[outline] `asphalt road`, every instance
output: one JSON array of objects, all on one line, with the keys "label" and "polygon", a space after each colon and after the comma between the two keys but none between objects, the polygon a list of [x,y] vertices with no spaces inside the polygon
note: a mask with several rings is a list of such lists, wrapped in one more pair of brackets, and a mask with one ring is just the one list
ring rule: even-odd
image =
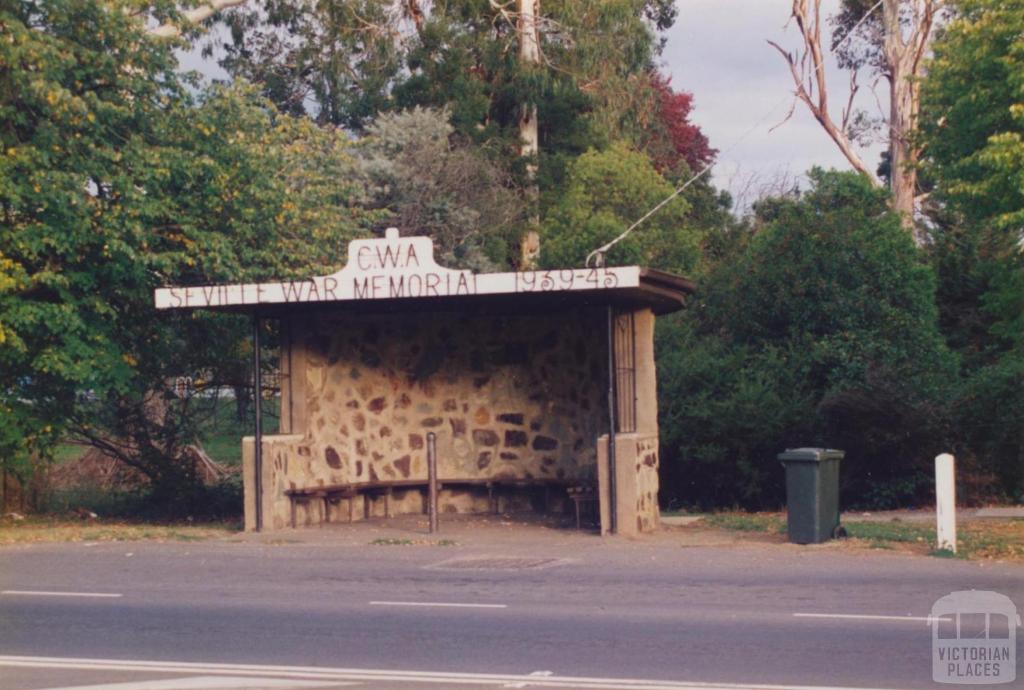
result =
[{"label": "asphalt road", "polygon": [[[931,639],[926,619],[935,600],[953,590],[980,589],[1002,592],[1024,609],[1024,566],[987,564],[878,552],[772,544],[688,544],[668,533],[651,540],[625,541],[532,528],[511,538],[497,527],[463,533],[458,546],[373,546],[364,530],[335,535],[326,530],[284,534],[302,543],[274,541],[268,537],[195,543],[61,544],[3,548],[0,560],[0,688],[17,690],[217,676],[226,688],[229,671],[214,664],[232,664],[249,677],[276,678],[267,666],[290,667],[294,684],[356,682],[369,687],[419,687],[435,673],[434,683],[515,687],[519,676],[586,678],[576,686],[628,687],[617,679],[686,683],[881,688],[931,688]],[[84,659],[76,667],[41,657]],[[153,672],[136,662],[166,663]],[[268,682],[244,687],[279,687]]]}]

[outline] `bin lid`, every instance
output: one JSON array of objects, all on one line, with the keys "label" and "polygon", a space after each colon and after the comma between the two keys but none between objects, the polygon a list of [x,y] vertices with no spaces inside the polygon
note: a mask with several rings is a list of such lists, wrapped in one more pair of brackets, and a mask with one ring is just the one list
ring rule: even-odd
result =
[{"label": "bin lid", "polygon": [[806,462],[818,462],[835,459],[842,459],[845,455],[844,451],[835,449],[815,448],[810,448],[809,447],[788,449],[777,456],[779,460],[783,461]]}]

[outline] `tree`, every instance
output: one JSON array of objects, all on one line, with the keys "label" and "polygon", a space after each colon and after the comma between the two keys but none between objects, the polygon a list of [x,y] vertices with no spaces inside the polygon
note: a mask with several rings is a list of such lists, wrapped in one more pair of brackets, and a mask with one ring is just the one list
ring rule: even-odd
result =
[{"label": "tree", "polygon": [[947,350],[938,329],[934,274],[888,204],[887,195],[858,174],[810,171],[811,188],[795,198],[766,199],[757,206],[759,232],[702,277],[694,304],[662,332],[659,390],[666,468],[678,463],[675,474],[666,474],[666,486],[684,500],[759,507],[777,505],[783,496],[775,453],[792,444],[816,444],[846,449],[843,487],[846,504],[895,504],[924,497],[928,462],[943,446],[948,412],[943,402],[956,378],[956,360]]},{"label": "tree", "polygon": [[[613,239],[634,221],[673,192],[673,187],[654,169],[646,155],[633,151],[620,141],[604,151],[591,151],[581,156],[571,164],[565,191],[559,204],[551,210],[543,227],[542,264],[547,267],[582,267],[587,254],[593,249]],[[687,220],[689,205],[683,197],[677,197],[643,228],[615,246],[607,258],[608,265],[638,264],[686,273],[697,265],[700,235]]]},{"label": "tree", "polygon": [[524,205],[507,173],[489,157],[486,149],[472,146],[455,135],[447,111],[415,107],[409,111],[384,113],[366,127],[366,135],[359,141],[356,150],[361,162],[371,206],[390,211],[384,222],[407,234],[424,234],[433,238],[439,260],[445,265],[487,271],[507,269],[508,248],[518,240],[516,234],[525,213]]},{"label": "tree", "polygon": [[966,382],[957,406],[958,422],[968,452],[979,456],[981,467],[996,473],[1007,496],[1024,494],[1024,402],[1021,398],[1024,383],[1024,255],[1021,250],[1024,197],[1020,181],[1024,175],[1024,113],[1020,105],[1024,87],[1024,58],[1019,41],[1024,28],[1024,1],[963,0],[954,4],[955,15],[935,44],[935,55],[922,88],[922,119],[923,167],[934,186],[933,199],[945,222],[935,227],[937,263],[943,271],[944,299],[942,305],[951,326],[950,336],[964,354]]},{"label": "tree", "polygon": [[[527,179],[526,193],[530,209],[527,228],[520,242],[520,267],[530,269],[534,268],[540,251],[540,242],[538,228],[540,222],[539,209],[539,192],[536,181],[537,166],[536,161],[539,149],[538,107],[535,99],[526,95],[520,106],[519,124],[520,155],[527,160],[525,167]],[[536,70],[540,63],[540,37],[539,24],[541,17],[539,0],[518,0],[518,14],[516,26],[520,70],[527,74],[532,70]]]},{"label": "tree", "polygon": [[[6,277],[0,297],[0,320],[5,334],[0,349],[0,391],[6,422],[5,462],[46,452],[62,432],[79,393],[120,388],[130,376],[130,363],[121,356],[109,324],[115,312],[96,289],[141,279],[147,269],[133,264],[134,252],[142,240],[138,216],[152,204],[138,194],[130,178],[149,150],[157,115],[168,101],[184,99],[183,86],[175,75],[170,47],[146,42],[137,23],[118,4],[18,2],[3,5],[4,42],[0,48],[0,123],[4,156],[0,165],[0,196],[4,229],[0,241]],[[134,214],[125,209],[125,199],[135,202]],[[135,69],[124,70],[127,52]]]},{"label": "tree", "polygon": [[[230,31],[231,41],[222,45],[225,54],[220,63],[232,76],[244,78],[259,86],[280,110],[293,114],[309,114],[321,125],[340,125],[357,132],[379,112],[393,108],[391,91],[404,66],[405,44],[413,39],[404,23],[406,13],[396,10],[396,3],[380,0],[268,0],[264,2],[251,2],[223,15]],[[411,5],[401,2],[400,7],[407,9]]]},{"label": "tree", "polygon": [[717,151],[711,147],[706,136],[689,118],[693,107],[693,94],[686,92],[675,92],[671,86],[671,78],[654,71],[649,77],[656,101],[656,114],[652,122],[642,130],[646,136],[644,149],[648,152],[655,167],[662,173],[677,169],[682,162],[690,171],[697,172],[712,162]]},{"label": "tree", "polygon": [[1019,37],[1024,29],[1024,4],[1018,0],[995,2],[980,0],[964,0],[956,4],[957,14],[938,41],[924,86],[923,138],[927,146],[924,164],[939,188],[938,196],[966,218],[988,225],[1002,237],[997,240],[1001,251],[1010,250],[1024,235],[1024,189],[1019,182],[1024,170],[1024,112],[1019,105],[1024,94],[1024,58],[1019,47]]},{"label": "tree", "polygon": [[[22,1],[1,11],[6,40],[0,46],[0,207],[2,211],[0,303],[0,404],[5,414],[2,455],[5,463],[34,461],[49,454],[56,440],[69,432],[138,468],[149,477],[155,494],[168,501],[196,485],[180,455],[195,433],[187,406],[174,401],[167,380],[183,373],[213,375],[236,363],[241,322],[207,316],[157,313],[152,306],[152,289],[165,284],[236,281],[338,266],[345,241],[366,231],[375,219],[347,203],[358,189],[338,181],[356,177],[344,133],[319,130],[307,121],[278,116],[271,105],[246,88],[201,90],[178,74],[172,42],[152,38],[122,4]],[[223,327],[206,329],[211,317]]]},{"label": "tree", "polygon": [[226,9],[240,5],[248,0],[206,0],[193,7],[182,9],[176,9],[169,18],[158,17],[164,20],[153,27],[147,29],[147,34],[160,38],[166,38],[177,37]]},{"label": "tree", "polygon": [[794,83],[796,97],[804,103],[853,168],[875,184],[880,184],[877,176],[856,153],[855,144],[868,118],[854,110],[853,101],[859,89],[857,78],[860,69],[867,67],[888,82],[889,112],[882,124],[889,147],[890,187],[893,208],[902,214],[904,227],[912,231],[919,243],[925,239],[914,224],[915,200],[918,193],[917,168],[920,151],[916,138],[920,101],[919,90],[941,0],[843,0],[842,8],[834,23],[837,29],[832,44],[841,65],[851,72],[850,96],[837,122],[831,110],[822,39],[821,0],[792,0],[791,15],[801,37],[802,46],[796,54],[769,40],[787,62]]},{"label": "tree", "polygon": [[[358,136],[379,112],[405,111],[416,107],[447,108],[456,138],[487,149],[489,158],[501,166],[512,187],[535,210],[522,218],[521,233],[543,218],[559,195],[570,162],[593,146],[604,147],[620,137],[621,123],[634,115],[637,105],[654,103],[649,76],[659,45],[654,32],[669,27],[676,16],[672,3],[661,0],[587,0],[503,3],[469,0],[441,3],[394,3],[387,0],[344,0],[339,2],[267,1],[241,7],[224,14],[232,30],[224,65],[232,75],[249,77],[284,111],[295,113],[306,110],[320,122],[344,126]],[[521,246],[513,247],[508,263],[521,263]],[[535,204],[532,189],[539,189]]]}]

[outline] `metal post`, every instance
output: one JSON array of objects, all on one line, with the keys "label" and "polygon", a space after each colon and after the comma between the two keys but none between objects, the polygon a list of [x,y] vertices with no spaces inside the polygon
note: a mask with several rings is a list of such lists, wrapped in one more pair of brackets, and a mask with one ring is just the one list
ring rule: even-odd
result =
[{"label": "metal post", "polygon": [[611,533],[617,533],[617,505],[616,482],[616,429],[617,425],[616,402],[616,378],[614,344],[614,320],[615,316],[613,307],[609,305],[607,309],[607,339],[608,361],[608,402],[609,424],[608,442],[609,496],[610,508],[609,512]]},{"label": "metal post", "polygon": [[260,343],[260,329],[261,321],[259,315],[254,312],[253,317],[253,334],[252,338],[253,352],[253,387],[254,409],[254,486],[255,508],[255,531],[261,531],[263,526],[262,505],[263,488],[262,483],[262,418],[261,411],[262,389]]},{"label": "metal post", "polygon": [[947,454],[941,454],[935,458],[936,492],[937,547],[955,553],[957,549],[954,456]]},{"label": "metal post", "polygon": [[438,491],[437,470],[436,447],[436,434],[433,432],[427,432],[427,439],[428,492],[428,501],[429,533],[436,533],[438,530]]}]

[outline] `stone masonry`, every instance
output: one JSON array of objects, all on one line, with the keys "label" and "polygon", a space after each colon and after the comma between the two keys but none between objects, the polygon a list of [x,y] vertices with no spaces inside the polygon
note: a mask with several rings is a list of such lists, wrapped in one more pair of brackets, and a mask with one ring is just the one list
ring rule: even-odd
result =
[{"label": "stone masonry", "polygon": [[[289,488],[380,480],[426,479],[426,435],[435,432],[440,479],[503,478],[531,479],[545,477],[595,482],[597,441],[605,416],[606,355],[603,310],[580,309],[570,312],[499,316],[438,312],[383,315],[341,314],[293,319],[292,361],[296,363],[289,398],[302,399],[300,419],[290,419],[293,435],[265,438],[265,473],[264,511],[270,528],[286,527],[290,504],[283,492]],[[442,511],[485,510],[486,503],[466,493],[442,495]],[[397,494],[392,502],[392,512],[419,512],[423,495],[417,490]]]}]

